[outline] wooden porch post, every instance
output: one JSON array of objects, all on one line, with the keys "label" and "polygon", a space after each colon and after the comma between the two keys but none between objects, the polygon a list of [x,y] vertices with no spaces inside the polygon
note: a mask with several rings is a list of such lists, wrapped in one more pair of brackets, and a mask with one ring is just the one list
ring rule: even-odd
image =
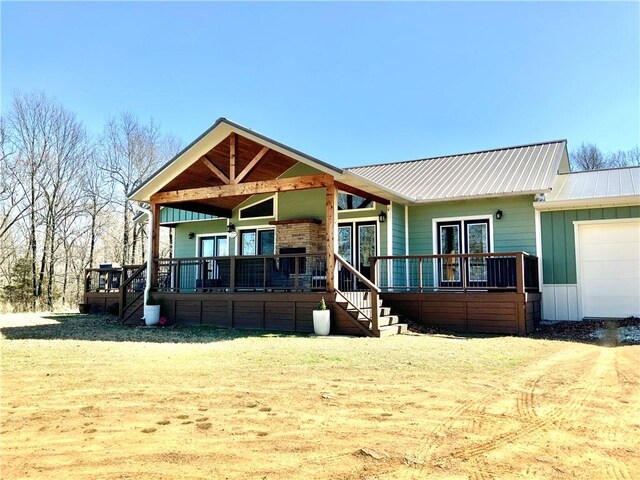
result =
[{"label": "wooden porch post", "polygon": [[326,287],[328,292],[332,292],[335,290],[336,278],[335,259],[334,254],[337,248],[337,190],[334,183],[330,182],[326,187],[326,276]]},{"label": "wooden porch post", "polygon": [[516,254],[516,287],[517,293],[521,294],[525,292],[524,266],[524,253],[520,252]]},{"label": "wooden porch post", "polygon": [[157,260],[159,256],[159,239],[160,217],[160,205],[154,202],[152,202],[150,206],[152,211],[152,219],[153,223],[151,231],[152,238],[151,239],[151,254],[147,257],[151,259],[152,264],[151,271],[151,279],[148,279],[153,289],[158,287],[158,265]]}]

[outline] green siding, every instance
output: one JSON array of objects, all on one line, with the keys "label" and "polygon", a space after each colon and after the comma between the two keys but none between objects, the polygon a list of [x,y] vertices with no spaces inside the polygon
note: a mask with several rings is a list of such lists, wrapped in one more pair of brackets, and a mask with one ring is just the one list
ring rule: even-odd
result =
[{"label": "green siding", "polygon": [[278,194],[279,199],[278,204],[278,214],[279,220],[288,220],[304,218],[312,218],[324,221],[325,217],[325,211],[326,193],[324,188],[319,189],[314,189],[297,191],[283,192]]},{"label": "green siding", "polygon": [[162,207],[160,215],[160,224],[170,224],[180,222],[184,222],[202,220],[211,219],[215,218],[214,216],[200,213],[192,212],[174,208],[166,207]]},{"label": "green siding", "polygon": [[[436,218],[454,218],[481,215],[494,216],[493,225],[493,248],[494,252],[523,251],[532,254],[536,254],[535,229],[535,216],[533,206],[533,196],[514,196],[497,198],[447,202],[439,202],[425,205],[409,206],[409,248],[412,255],[433,253],[433,243],[432,220]],[[504,217],[500,220],[496,220],[494,215],[498,209],[502,210]]]},{"label": "green siding", "polygon": [[392,231],[393,245],[392,243],[393,250],[392,255],[405,255],[405,208],[403,205],[396,203],[392,203],[391,207],[392,211]]},{"label": "green siding", "polygon": [[545,284],[577,284],[574,221],[634,218],[640,217],[640,206],[632,206],[630,207],[622,207],[600,208],[546,212],[541,212],[542,247],[543,255],[543,279]]},{"label": "green siding", "polygon": [[[283,192],[278,194],[279,199],[278,204],[278,220],[287,220],[305,218],[313,218],[319,220],[325,220],[325,208],[326,194],[324,188],[297,191]],[[323,173],[307,165],[298,163],[283,174],[280,178],[289,178],[297,176],[312,175]]]},{"label": "green siding", "polygon": [[193,222],[194,223],[183,223],[177,224],[175,228],[174,245],[174,254],[175,258],[187,258],[196,256],[196,248],[197,238],[189,239],[188,235],[191,231],[197,235],[206,234],[226,234],[226,219],[218,219],[220,220]]}]

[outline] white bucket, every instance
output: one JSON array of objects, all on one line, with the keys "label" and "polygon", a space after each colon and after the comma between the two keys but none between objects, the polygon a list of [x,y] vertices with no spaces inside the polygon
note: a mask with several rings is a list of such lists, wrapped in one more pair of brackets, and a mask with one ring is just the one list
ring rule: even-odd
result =
[{"label": "white bucket", "polygon": [[161,305],[144,305],[144,318],[146,326],[151,326],[158,325],[160,316],[160,311]]}]

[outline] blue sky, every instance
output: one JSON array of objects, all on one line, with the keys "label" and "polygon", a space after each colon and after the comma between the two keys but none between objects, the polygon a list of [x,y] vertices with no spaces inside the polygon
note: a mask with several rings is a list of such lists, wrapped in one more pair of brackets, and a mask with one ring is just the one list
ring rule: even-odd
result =
[{"label": "blue sky", "polygon": [[569,139],[569,148],[592,141],[605,151],[632,148],[640,143],[640,10],[638,2],[494,3],[111,3],[1,2],[1,87],[3,112],[14,91],[44,90],[75,111],[91,131],[99,132],[107,117],[128,109],[143,119],[152,117],[187,144],[222,115],[337,166],[349,166],[401,160],[563,138]]}]

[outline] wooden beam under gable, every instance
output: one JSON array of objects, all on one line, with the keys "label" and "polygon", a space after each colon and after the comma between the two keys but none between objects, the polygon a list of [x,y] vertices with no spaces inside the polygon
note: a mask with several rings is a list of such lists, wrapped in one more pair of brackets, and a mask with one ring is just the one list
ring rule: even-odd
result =
[{"label": "wooden beam under gable", "polygon": [[251,161],[243,170],[243,171],[238,174],[236,178],[236,183],[240,183],[251,171],[264,156],[269,150],[269,148],[265,146],[261,150]]},{"label": "wooden beam under gable", "polygon": [[236,166],[236,155],[237,137],[237,133],[231,133],[230,138],[230,143],[229,158],[230,164],[229,175],[230,183],[233,184],[237,183],[236,180],[235,170]]},{"label": "wooden beam under gable", "polygon": [[366,199],[370,200],[382,205],[390,205],[390,200],[378,196],[367,192],[352,186],[339,182],[335,182],[336,187],[340,190],[344,192],[359,196]]},{"label": "wooden beam under gable", "polygon": [[230,179],[220,170],[206,157],[206,156],[202,158],[202,162],[217,176],[226,184],[230,184]]},{"label": "wooden beam under gable", "polygon": [[294,177],[283,179],[278,179],[227,185],[216,186],[163,192],[159,192],[151,196],[151,201],[161,204],[166,204],[195,201],[226,197],[250,195],[288,191],[322,188],[333,183],[333,179],[330,175],[324,174]]}]

